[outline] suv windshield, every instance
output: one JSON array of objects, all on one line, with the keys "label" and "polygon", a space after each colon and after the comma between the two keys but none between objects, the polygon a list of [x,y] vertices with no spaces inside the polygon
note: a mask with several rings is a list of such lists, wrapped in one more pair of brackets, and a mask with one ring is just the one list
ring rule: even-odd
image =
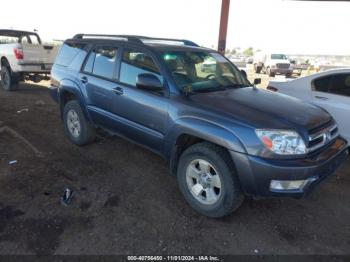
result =
[{"label": "suv windshield", "polygon": [[282,54],[272,54],[271,57],[271,59],[277,59],[286,60],[287,59],[286,55]]},{"label": "suv windshield", "polygon": [[216,52],[194,51],[169,51],[162,54],[163,59],[171,73],[175,82],[180,89],[187,92],[203,92],[214,91],[229,88],[236,88],[249,86],[251,85],[244,75],[224,57]]}]

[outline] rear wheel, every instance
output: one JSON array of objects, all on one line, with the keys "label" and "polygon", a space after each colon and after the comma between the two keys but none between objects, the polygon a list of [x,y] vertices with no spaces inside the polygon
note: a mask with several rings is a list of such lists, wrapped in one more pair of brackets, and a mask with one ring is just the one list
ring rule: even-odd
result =
[{"label": "rear wheel", "polygon": [[18,85],[18,80],[12,75],[11,70],[8,66],[2,66],[1,69],[1,84],[4,90],[7,91],[12,91],[16,89]]},{"label": "rear wheel", "polygon": [[242,204],[244,197],[240,187],[239,181],[226,151],[220,147],[212,144],[204,142],[191,146],[181,155],[178,167],[177,176],[179,187],[190,206],[203,215],[210,217],[222,217],[228,215],[238,208]]},{"label": "rear wheel", "polygon": [[64,108],[63,117],[65,132],[70,141],[77,145],[85,145],[95,140],[96,134],[95,128],[93,126],[86,118],[77,100],[72,100],[67,102]]}]

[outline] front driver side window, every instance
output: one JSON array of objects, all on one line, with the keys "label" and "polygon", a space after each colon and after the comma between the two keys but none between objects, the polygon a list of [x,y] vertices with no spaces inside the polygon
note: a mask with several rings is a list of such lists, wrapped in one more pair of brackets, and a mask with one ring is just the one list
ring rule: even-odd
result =
[{"label": "front driver side window", "polygon": [[120,82],[128,84],[136,87],[136,80],[138,75],[143,73],[147,73],[155,75],[163,84],[163,79],[160,73],[159,69],[152,58],[152,57],[142,52],[135,51],[131,50],[124,50],[121,64],[120,75]]}]

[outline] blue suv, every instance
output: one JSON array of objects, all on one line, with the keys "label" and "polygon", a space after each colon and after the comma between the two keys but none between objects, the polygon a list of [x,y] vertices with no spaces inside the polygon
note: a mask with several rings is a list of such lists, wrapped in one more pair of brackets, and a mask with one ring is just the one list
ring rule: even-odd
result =
[{"label": "blue suv", "polygon": [[347,142],[339,135],[336,123],[328,113],[320,108],[290,97],[257,88],[248,81],[245,74],[223,56],[214,50],[203,48],[188,40],[165,39],[123,35],[94,35],[80,34],[65,41],[52,69],[51,91],[53,97],[59,104],[65,132],[70,141],[78,145],[84,145],[94,141],[96,128],[102,128],[143,146],[159,154],[169,163],[170,173],[177,177],[180,190],[189,204],[201,214],[212,217],[221,217],[229,214],[240,206],[245,196],[261,197],[274,196],[302,197],[317,184],[336,170],[347,157]]}]

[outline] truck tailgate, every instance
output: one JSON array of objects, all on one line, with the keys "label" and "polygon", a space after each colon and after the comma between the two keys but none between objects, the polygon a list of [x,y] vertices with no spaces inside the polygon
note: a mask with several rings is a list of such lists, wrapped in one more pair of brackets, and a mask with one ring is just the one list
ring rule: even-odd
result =
[{"label": "truck tailgate", "polygon": [[45,45],[44,45],[23,44],[22,44],[24,56],[22,63],[35,64],[53,64],[54,61],[59,49],[59,46]]}]

